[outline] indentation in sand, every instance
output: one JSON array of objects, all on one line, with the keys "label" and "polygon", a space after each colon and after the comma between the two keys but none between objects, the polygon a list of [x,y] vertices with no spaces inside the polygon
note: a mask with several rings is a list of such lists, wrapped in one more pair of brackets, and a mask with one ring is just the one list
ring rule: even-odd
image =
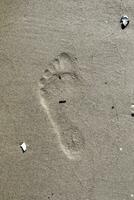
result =
[{"label": "indentation in sand", "polygon": [[44,72],[40,80],[39,85],[39,95],[40,103],[46,112],[51,123],[57,136],[59,145],[61,149],[68,158],[72,160],[79,159],[81,158],[81,153],[84,149],[85,145],[85,140],[82,133],[81,132],[76,125],[75,126],[67,116],[66,109],[66,107],[69,113],[69,103],[67,104],[66,102],[71,102],[72,105],[77,98],[74,98],[78,95],[77,92],[77,88],[79,88],[80,80],[79,82],[79,77],[77,73],[77,66],[76,59],[72,56],[66,53],[61,53],[57,58],[53,60],[53,61]]}]

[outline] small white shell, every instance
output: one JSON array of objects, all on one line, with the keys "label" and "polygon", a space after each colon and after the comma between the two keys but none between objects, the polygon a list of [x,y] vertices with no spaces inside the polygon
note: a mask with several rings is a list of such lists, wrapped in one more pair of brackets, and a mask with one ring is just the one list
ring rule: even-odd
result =
[{"label": "small white shell", "polygon": [[24,142],[19,146],[21,147],[23,152],[25,152],[27,149],[26,143]]},{"label": "small white shell", "polygon": [[129,21],[128,16],[125,15],[121,17],[120,22],[123,30],[129,23]]}]

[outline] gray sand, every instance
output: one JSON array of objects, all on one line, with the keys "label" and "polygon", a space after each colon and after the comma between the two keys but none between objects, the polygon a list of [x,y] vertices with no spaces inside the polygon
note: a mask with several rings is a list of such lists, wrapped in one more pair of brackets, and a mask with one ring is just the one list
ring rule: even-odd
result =
[{"label": "gray sand", "polygon": [[[55,200],[125,200],[134,199],[134,119],[131,115],[131,106],[134,102],[134,27],[133,23],[134,19],[134,1],[111,0],[52,0],[16,0],[12,1],[6,0],[0,0],[0,7],[0,119],[0,200],[44,200],[48,199]],[[122,15],[127,15],[130,20],[130,25],[122,31],[119,22]],[[23,154],[20,147],[21,142],[26,142],[27,146],[27,151]],[[66,103],[59,103],[60,100],[66,100]]]}]

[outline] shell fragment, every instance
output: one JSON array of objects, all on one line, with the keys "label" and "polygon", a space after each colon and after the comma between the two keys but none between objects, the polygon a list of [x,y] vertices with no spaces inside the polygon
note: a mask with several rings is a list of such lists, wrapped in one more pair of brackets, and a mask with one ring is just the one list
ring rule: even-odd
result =
[{"label": "shell fragment", "polygon": [[122,30],[123,29],[124,29],[128,26],[129,22],[128,16],[124,15],[125,16],[122,16],[120,20]]},{"label": "shell fragment", "polygon": [[20,146],[23,152],[24,153],[27,149],[26,143],[24,141]]}]

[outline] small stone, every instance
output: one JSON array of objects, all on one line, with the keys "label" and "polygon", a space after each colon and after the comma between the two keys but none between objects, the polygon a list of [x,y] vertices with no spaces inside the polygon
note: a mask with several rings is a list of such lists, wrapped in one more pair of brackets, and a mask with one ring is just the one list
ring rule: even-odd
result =
[{"label": "small stone", "polygon": [[122,149],[124,148],[120,147],[120,151],[124,150]]},{"label": "small stone", "polygon": [[122,30],[123,29],[124,29],[128,26],[129,22],[129,20],[127,16],[125,15],[123,16],[122,16],[120,20]]},{"label": "small stone", "polygon": [[24,141],[20,146],[23,152],[24,153],[27,149],[26,143]]}]

